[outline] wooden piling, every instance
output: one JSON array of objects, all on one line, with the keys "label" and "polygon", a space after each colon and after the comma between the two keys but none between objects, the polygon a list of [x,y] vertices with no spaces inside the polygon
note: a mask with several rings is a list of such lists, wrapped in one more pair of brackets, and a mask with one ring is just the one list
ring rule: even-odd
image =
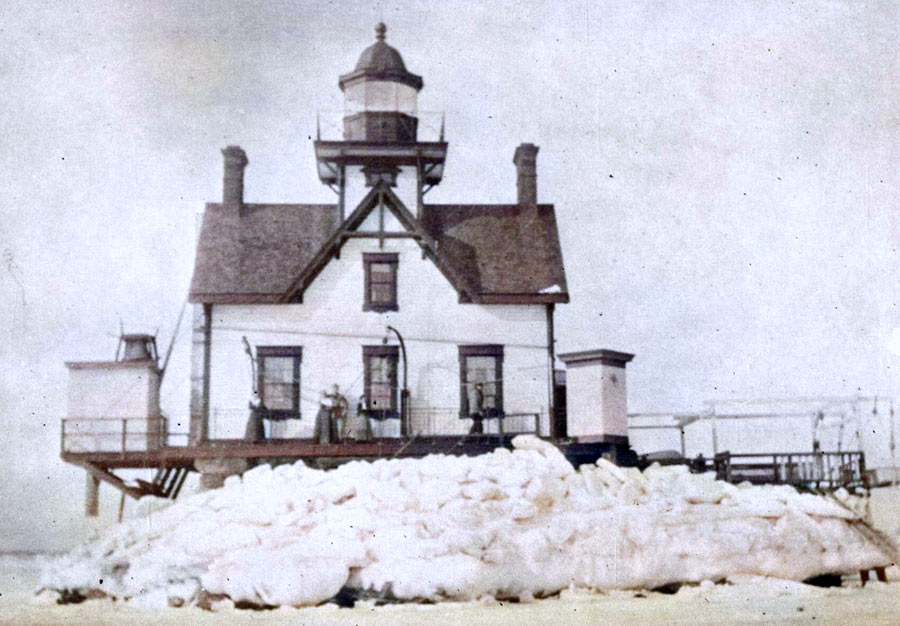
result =
[{"label": "wooden piling", "polygon": [[97,517],[99,514],[99,491],[100,479],[89,473],[86,473],[85,511],[86,517]]}]

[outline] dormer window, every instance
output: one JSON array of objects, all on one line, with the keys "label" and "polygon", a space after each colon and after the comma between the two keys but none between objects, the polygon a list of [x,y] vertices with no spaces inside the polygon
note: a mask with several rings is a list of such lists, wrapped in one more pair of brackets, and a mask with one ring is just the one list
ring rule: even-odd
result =
[{"label": "dormer window", "polygon": [[398,311],[397,290],[398,253],[364,253],[363,258],[365,278],[365,289],[363,310],[379,312]]}]

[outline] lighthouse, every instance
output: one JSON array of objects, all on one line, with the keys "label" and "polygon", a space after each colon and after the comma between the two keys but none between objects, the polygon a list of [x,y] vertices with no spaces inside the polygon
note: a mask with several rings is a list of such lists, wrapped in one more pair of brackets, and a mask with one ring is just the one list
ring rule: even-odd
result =
[{"label": "lighthouse", "polygon": [[314,146],[320,180],[334,190],[338,197],[339,218],[345,218],[348,174],[352,169],[361,169],[367,187],[374,187],[381,183],[394,188],[400,174],[414,176],[416,215],[421,214],[425,194],[442,180],[448,145],[444,140],[442,123],[438,141],[419,141],[418,93],[424,87],[422,78],[408,70],[400,53],[386,42],[386,25],[380,22],[376,27],[376,41],[362,52],[354,70],[339,77],[338,84],[343,93],[343,137],[340,141],[316,139]]}]

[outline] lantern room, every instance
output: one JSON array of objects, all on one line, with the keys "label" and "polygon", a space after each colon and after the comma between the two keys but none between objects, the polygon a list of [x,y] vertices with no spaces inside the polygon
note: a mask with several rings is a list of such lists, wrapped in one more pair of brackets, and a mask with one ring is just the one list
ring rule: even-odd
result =
[{"label": "lantern room", "polygon": [[397,50],[385,43],[386,26],[380,22],[376,27],[376,42],[363,51],[354,70],[340,77],[339,85],[344,94],[344,140],[380,143],[410,143],[417,141],[417,96],[423,85],[422,78],[407,71],[403,59]]}]

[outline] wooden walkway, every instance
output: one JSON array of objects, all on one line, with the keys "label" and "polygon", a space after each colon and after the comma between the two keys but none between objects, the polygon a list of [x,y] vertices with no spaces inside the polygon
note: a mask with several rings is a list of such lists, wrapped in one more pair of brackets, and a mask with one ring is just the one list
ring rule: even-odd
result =
[{"label": "wooden walkway", "polygon": [[[276,463],[304,460],[321,465],[335,465],[354,460],[371,460],[383,458],[419,458],[432,454],[471,456],[487,453],[499,447],[510,447],[514,435],[475,434],[444,436],[420,436],[407,439],[389,438],[322,444],[310,439],[277,439],[254,442],[241,439],[208,441],[194,446],[164,446],[147,450],[90,451],[80,452],[61,450],[62,460],[83,468],[96,478],[135,498],[150,494],[172,498],[177,494],[186,473],[195,469],[194,463],[198,460],[229,459]],[[612,453],[621,464],[637,462],[614,443],[602,442],[586,443],[565,440],[554,442],[574,465],[593,462],[605,454]],[[127,482],[113,472],[122,469],[157,469],[157,477],[152,484],[145,481]],[[173,480],[177,482],[176,489],[170,486]]]},{"label": "wooden walkway", "polygon": [[[860,451],[834,452],[752,453],[735,454],[728,452],[722,452],[709,459],[701,455],[691,460],[680,457],[654,460],[664,465],[687,465],[693,473],[715,472],[717,479],[736,484],[743,482],[755,484],[790,485],[802,490],[822,490],[831,491],[841,488],[868,487],[864,453]],[[642,466],[649,465],[651,461],[644,459]]]}]

